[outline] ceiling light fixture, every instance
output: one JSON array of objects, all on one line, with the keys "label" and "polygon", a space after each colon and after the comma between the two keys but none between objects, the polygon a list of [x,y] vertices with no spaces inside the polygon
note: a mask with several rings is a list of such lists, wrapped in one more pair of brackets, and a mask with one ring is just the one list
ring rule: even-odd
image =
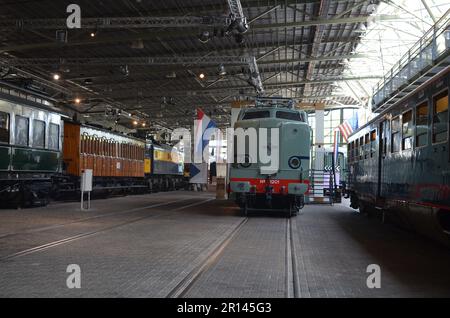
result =
[{"label": "ceiling light fixture", "polygon": [[199,76],[200,79],[203,79],[207,76],[203,73],[200,73]]},{"label": "ceiling light fixture", "polygon": [[203,31],[199,36],[198,38],[200,42],[205,43],[207,43],[210,39],[210,32],[208,31]]},{"label": "ceiling light fixture", "polygon": [[56,73],[54,74],[53,75],[53,79],[55,80],[59,80],[61,76],[57,73]]},{"label": "ceiling light fixture", "polygon": [[222,63],[219,67],[219,73],[218,71],[219,76],[225,76],[227,73],[224,65]]}]

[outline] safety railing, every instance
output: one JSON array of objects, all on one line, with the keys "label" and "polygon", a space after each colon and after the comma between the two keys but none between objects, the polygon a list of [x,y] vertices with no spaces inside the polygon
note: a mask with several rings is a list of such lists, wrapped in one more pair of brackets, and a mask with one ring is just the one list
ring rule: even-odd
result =
[{"label": "safety railing", "polygon": [[306,197],[306,203],[320,203],[331,204],[333,203],[334,189],[334,180],[333,173],[329,171],[320,170],[316,170],[310,169],[310,187],[308,193]]},{"label": "safety railing", "polygon": [[375,88],[372,100],[372,110],[376,112],[382,110],[392,102],[395,97],[419,75],[423,74],[426,70],[435,66],[437,61],[442,62],[450,54],[450,31],[449,27],[450,19],[450,10],[446,10],[448,11],[436,22],[434,26],[427,31],[402,57],[385,75]]}]

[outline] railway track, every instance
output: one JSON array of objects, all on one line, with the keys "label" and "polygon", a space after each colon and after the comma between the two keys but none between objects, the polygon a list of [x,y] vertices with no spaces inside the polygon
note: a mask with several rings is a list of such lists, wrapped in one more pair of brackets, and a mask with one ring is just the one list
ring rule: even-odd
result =
[{"label": "railway track", "polygon": [[226,235],[224,239],[211,250],[204,259],[179,282],[176,287],[171,290],[167,295],[166,298],[180,298],[187,294],[201,275],[211,267],[221,256],[226,248],[232,241],[238,233],[244,226],[247,222],[249,218],[244,218]]},{"label": "railway track", "polygon": [[[167,210],[161,213],[142,216],[124,221],[108,226],[100,228],[96,230],[83,233],[50,242],[19,251],[5,256],[0,257],[0,262],[6,261],[42,251],[72,242],[86,238],[124,226],[138,222],[143,220],[160,216],[164,216],[171,215],[177,212],[188,208],[206,203],[214,199],[210,198],[194,202]],[[193,199],[183,199],[167,203],[156,204],[146,207],[138,208],[122,212],[106,214],[97,216],[98,217],[104,217],[108,215],[114,215],[134,212],[156,207],[178,203],[184,201],[191,200]],[[75,223],[86,221],[95,217],[87,218],[59,225],[59,227]],[[47,228],[41,228],[41,231],[48,230],[48,226]],[[22,233],[16,233],[17,236]]]},{"label": "railway track", "polygon": [[[227,248],[245,227],[249,219],[246,217],[237,224],[233,228],[220,242],[213,247],[193,269],[189,271],[185,277],[166,295],[166,298],[181,298],[187,295],[193,288],[202,275],[203,275],[215,264],[220,260]],[[297,235],[295,221],[291,221],[291,219],[287,219],[286,226],[286,248],[285,252],[286,290],[286,297],[291,298],[298,298],[300,294],[296,255],[297,255],[296,247],[294,243],[294,236]]]},{"label": "railway track", "polygon": [[150,209],[172,204],[174,203],[192,200],[189,198],[185,199],[174,200],[166,202],[158,203],[142,207],[135,208],[123,211],[117,212],[106,213],[84,218],[82,218],[68,222],[47,226],[34,228],[15,232],[12,232],[0,235],[0,240],[2,239],[11,237],[23,234],[27,234],[40,232],[53,229],[59,228],[70,225],[84,222],[104,217],[113,216],[123,215]]},{"label": "railway track", "polygon": [[295,220],[288,218],[286,225],[286,298],[300,298],[300,293],[297,260],[297,252],[296,248],[295,239],[294,239],[297,234],[297,230]]}]

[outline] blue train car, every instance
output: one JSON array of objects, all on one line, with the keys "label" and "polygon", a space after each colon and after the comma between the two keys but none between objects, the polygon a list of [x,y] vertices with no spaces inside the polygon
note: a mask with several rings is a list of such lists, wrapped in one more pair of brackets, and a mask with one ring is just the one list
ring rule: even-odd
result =
[{"label": "blue train car", "polygon": [[448,244],[450,235],[450,154],[449,117],[448,108],[449,102],[450,68],[443,71],[389,108],[354,133],[349,139],[348,151],[349,165],[347,190],[351,199],[351,206],[358,209],[363,213],[378,214],[413,230]]}]

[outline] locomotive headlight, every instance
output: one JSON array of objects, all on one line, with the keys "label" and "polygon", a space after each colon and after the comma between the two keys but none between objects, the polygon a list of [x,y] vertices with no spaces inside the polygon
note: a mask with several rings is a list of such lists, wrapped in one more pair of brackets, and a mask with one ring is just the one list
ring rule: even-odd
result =
[{"label": "locomotive headlight", "polygon": [[251,160],[249,155],[247,153],[244,158],[244,162],[241,163],[241,166],[245,168],[247,168],[251,166]]},{"label": "locomotive headlight", "polygon": [[301,161],[300,157],[296,156],[293,156],[289,158],[288,164],[291,169],[298,169],[301,165]]}]

